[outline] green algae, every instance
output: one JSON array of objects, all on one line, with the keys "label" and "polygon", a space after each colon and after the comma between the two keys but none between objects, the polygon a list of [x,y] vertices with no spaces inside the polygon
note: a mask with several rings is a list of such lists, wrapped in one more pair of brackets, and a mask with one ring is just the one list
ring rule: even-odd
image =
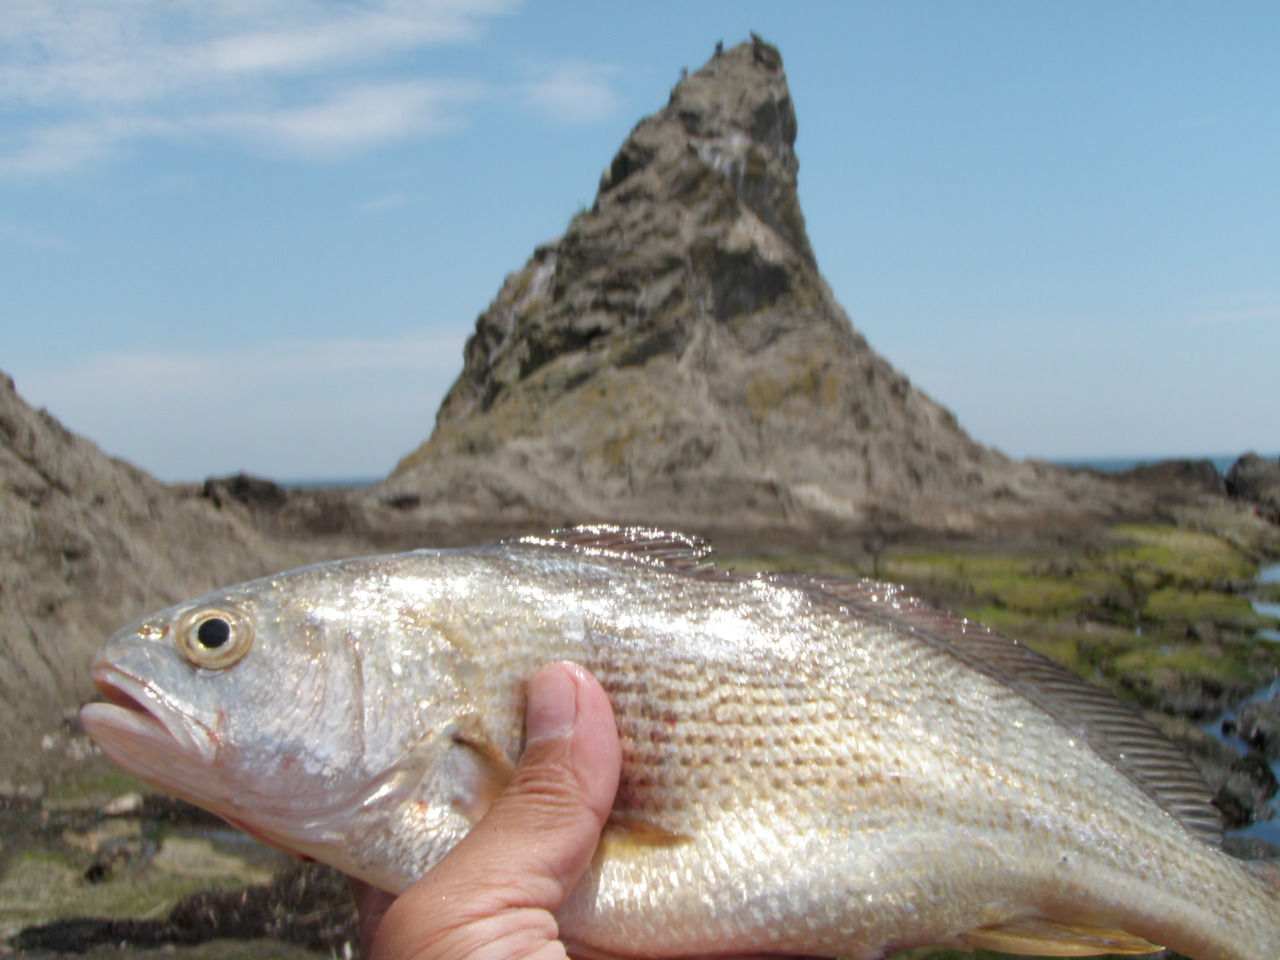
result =
[{"label": "green algae", "polygon": [[1122,567],[1129,566],[1149,572],[1153,576],[1172,579],[1183,585],[1220,584],[1228,581],[1251,578],[1256,572],[1256,563],[1232,543],[1206,532],[1173,527],[1126,524],[1112,528],[1113,545],[1110,551],[1112,561]]},{"label": "green algae", "polygon": [[[89,869],[103,858],[72,844],[55,844],[24,850],[11,857],[0,879],[0,931],[8,932],[34,924],[70,917],[153,917],[162,915],[184,895],[215,889],[237,889],[248,884],[266,884],[284,861],[284,855],[246,844],[243,853],[208,837],[170,835],[156,846],[140,827],[134,837],[112,837],[121,856],[120,863],[96,873]],[[145,848],[149,843],[157,847],[154,854]]]},{"label": "green algae", "polygon": [[1161,588],[1148,593],[1144,610],[1151,620],[1158,622],[1194,624],[1208,622],[1226,629],[1247,632],[1257,631],[1275,625],[1275,618],[1267,617],[1255,612],[1249,597],[1234,593],[1224,593],[1220,591],[1180,588]]}]

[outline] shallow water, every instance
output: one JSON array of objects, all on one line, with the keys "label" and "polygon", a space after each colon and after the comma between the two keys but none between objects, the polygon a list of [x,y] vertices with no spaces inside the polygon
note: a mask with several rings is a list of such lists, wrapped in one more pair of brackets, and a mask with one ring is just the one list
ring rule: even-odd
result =
[{"label": "shallow water", "polygon": [[[1250,751],[1251,747],[1240,738],[1223,733],[1223,726],[1237,720],[1242,709],[1249,704],[1267,702],[1280,698],[1280,677],[1242,703],[1202,726],[1205,731],[1243,756]],[[1280,847],[1280,819],[1273,818],[1258,821],[1240,830],[1231,831],[1231,835],[1262,840]],[[1280,583],[1280,562],[1261,568],[1256,581],[1266,584]],[[1280,603],[1254,601],[1253,607],[1259,614],[1280,618]],[[1258,639],[1280,643],[1280,629],[1268,628],[1258,632]],[[1274,774],[1280,779],[1280,762],[1273,761],[1270,765]],[[1276,801],[1272,800],[1272,811]]]},{"label": "shallow water", "polygon": [[[1266,566],[1261,570],[1257,579],[1259,583],[1268,584],[1280,583],[1280,563]],[[1270,602],[1254,601],[1253,606],[1254,610],[1260,614],[1280,619],[1280,602]],[[1259,636],[1273,642],[1280,642],[1280,628],[1271,628],[1260,631]]]}]

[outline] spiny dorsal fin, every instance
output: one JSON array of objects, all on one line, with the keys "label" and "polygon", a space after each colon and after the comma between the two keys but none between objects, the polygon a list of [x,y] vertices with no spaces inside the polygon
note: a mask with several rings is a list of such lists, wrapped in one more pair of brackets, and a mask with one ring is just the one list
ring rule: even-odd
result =
[{"label": "spiny dorsal fin", "polygon": [[1197,837],[1213,846],[1221,843],[1222,822],[1207,784],[1187,755],[1160,732],[1119,700],[1029,647],[970,620],[930,606],[904,593],[903,588],[875,581],[813,576],[782,576],[775,579],[804,589],[821,602],[835,603],[854,616],[897,629],[906,629],[919,639],[945,651],[1022,694],[1087,743]]},{"label": "spiny dorsal fin", "polygon": [[691,573],[705,572],[715,568],[706,558],[715,550],[708,542],[694,536],[643,527],[625,527],[601,524],[579,526],[518,538],[515,543],[564,548],[585,555],[620,557]]}]

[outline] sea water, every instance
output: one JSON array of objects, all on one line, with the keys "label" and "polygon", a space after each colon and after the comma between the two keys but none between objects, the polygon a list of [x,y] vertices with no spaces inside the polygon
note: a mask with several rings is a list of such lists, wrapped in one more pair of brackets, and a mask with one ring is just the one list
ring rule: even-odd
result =
[{"label": "sea water", "polygon": [[[1229,725],[1233,730],[1242,710],[1248,705],[1267,702],[1280,698],[1280,679],[1276,679],[1237,706],[1205,725],[1201,729],[1244,756],[1251,749],[1250,745],[1235,736],[1224,733],[1224,725]],[[1271,818],[1258,821],[1240,830],[1230,831],[1233,835],[1262,840],[1280,847],[1280,822],[1275,818],[1274,799],[1271,804]],[[1265,584],[1280,583],[1280,562],[1261,568],[1256,581]],[[1258,613],[1267,616],[1280,618],[1280,603],[1254,601],[1253,606]],[[1280,642],[1280,629],[1269,628],[1258,631],[1259,640],[1269,642]],[[1270,765],[1273,773],[1280,779],[1280,762],[1272,761]]]},{"label": "sea water", "polygon": [[[1256,612],[1264,616],[1280,619],[1280,602],[1268,601],[1255,601],[1252,606]],[[1280,562],[1263,568],[1258,575],[1258,582],[1264,584],[1280,584]],[[1280,627],[1263,629],[1258,635],[1262,638],[1274,642],[1280,642]]]}]

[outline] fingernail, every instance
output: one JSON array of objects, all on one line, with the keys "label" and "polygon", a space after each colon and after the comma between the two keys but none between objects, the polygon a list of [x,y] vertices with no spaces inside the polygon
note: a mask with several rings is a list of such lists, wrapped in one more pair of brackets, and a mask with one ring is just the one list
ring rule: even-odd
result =
[{"label": "fingernail", "polygon": [[539,671],[529,684],[526,711],[526,743],[569,736],[574,727],[577,709],[577,686],[567,664],[554,664]]}]

